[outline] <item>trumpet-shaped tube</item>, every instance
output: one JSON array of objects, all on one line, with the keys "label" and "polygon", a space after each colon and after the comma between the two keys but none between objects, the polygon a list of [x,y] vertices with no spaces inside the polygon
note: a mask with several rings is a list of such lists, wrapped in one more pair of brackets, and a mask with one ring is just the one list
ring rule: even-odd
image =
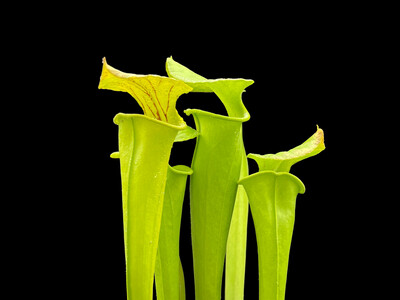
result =
[{"label": "trumpet-shaped tube", "polygon": [[284,300],[290,248],[294,224],[295,214],[295,207],[297,194],[305,192],[305,188],[302,182],[298,178],[291,174],[284,172],[264,171],[246,177],[239,181],[239,184],[243,186],[247,193],[254,222],[256,233],[258,249],[259,271],[259,300]]},{"label": "trumpet-shaped tube", "polygon": [[192,166],[194,173],[191,180],[191,206],[195,291],[197,300],[207,300],[220,299],[224,259],[226,252],[225,300],[243,300],[247,228],[248,206],[247,197],[242,187],[238,188],[234,180],[248,175],[247,161],[242,138],[242,123],[249,120],[250,116],[242,101],[241,96],[245,88],[251,85],[254,81],[243,79],[207,79],[195,73],[169,57],[165,65],[169,76],[183,81],[193,88],[193,92],[212,92],[216,94],[224,105],[229,117],[214,114],[198,110],[188,110],[184,112],[194,115],[196,127],[200,134],[197,141]]},{"label": "trumpet-shaped tube", "polygon": [[192,237],[196,300],[207,300],[220,299],[223,269],[229,229],[237,191],[237,181],[240,177],[240,172],[244,150],[242,140],[242,121],[198,110],[187,110],[186,113],[193,115],[199,135],[192,164],[193,173],[190,186],[191,204]]},{"label": "trumpet-shaped tube", "polygon": [[189,130],[182,118],[178,114],[175,105],[179,96],[193,89],[181,81],[156,75],[139,75],[122,72],[108,65],[104,57],[102,72],[98,88],[125,92],[129,93],[138,103],[143,110],[144,115],[136,115],[118,114],[113,120],[119,127],[119,152],[111,155],[120,158],[122,187],[124,232],[126,265],[127,295],[130,300],[134,299],[151,300],[153,292],[153,284],[165,189],[167,177],[168,163],[172,146],[175,140],[185,140],[196,135],[195,130]]},{"label": "trumpet-shaped tube", "polygon": [[323,130],[317,127],[317,131],[302,144],[288,151],[265,155],[249,154],[249,158],[255,159],[259,167],[259,172],[241,179],[238,183],[245,188],[249,201],[255,227],[258,247],[259,271],[259,300],[284,300],[285,296],[286,282],[290,248],[294,224],[296,196],[305,192],[305,188],[302,182],[296,177],[288,172],[295,163],[316,155],[325,149]]},{"label": "trumpet-shaped tube", "polygon": [[172,125],[141,115],[118,114],[113,121],[119,126],[119,156],[120,160],[123,198],[123,212],[126,262],[127,274],[126,273],[128,299],[152,299],[155,265],[161,220],[169,157],[173,143],[178,132],[182,127]]},{"label": "trumpet-shaped tube", "polygon": [[168,168],[163,209],[161,226],[158,247],[155,275],[157,296],[157,300],[181,300],[185,299],[183,274],[179,254],[179,242],[182,207],[184,199],[187,177],[194,172],[189,167],[181,165]]}]

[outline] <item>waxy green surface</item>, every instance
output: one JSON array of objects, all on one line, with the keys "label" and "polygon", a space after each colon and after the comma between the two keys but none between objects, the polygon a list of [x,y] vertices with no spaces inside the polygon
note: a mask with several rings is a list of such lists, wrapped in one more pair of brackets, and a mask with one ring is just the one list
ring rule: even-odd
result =
[{"label": "waxy green surface", "polygon": [[249,176],[243,179],[239,182],[246,190],[250,204],[251,211],[255,226],[258,250],[259,272],[259,300],[284,300],[290,248],[294,224],[296,197],[298,193],[304,193],[305,187],[297,177],[285,172],[263,171]]},{"label": "waxy green surface", "polygon": [[288,173],[292,165],[302,160],[318,154],[325,149],[323,130],[317,127],[317,131],[302,144],[288,151],[265,155],[249,154],[248,157],[256,160],[260,171],[256,173],[241,179],[238,183],[245,188],[249,200],[251,211],[255,226],[258,249],[259,275],[259,300],[285,300],[286,283],[290,249],[295,219],[296,196],[305,192],[305,185],[295,176]]},{"label": "waxy green surface", "polygon": [[[206,79],[168,57],[166,64],[167,73],[171,78],[155,75],[136,75],[122,72],[108,65],[104,58],[99,88],[126,92],[133,96],[143,110],[144,115],[119,114],[113,119],[119,128],[119,151],[110,156],[120,158],[128,300],[137,299],[151,300],[155,274],[158,299],[185,299],[184,275],[179,256],[179,236],[181,215],[187,176],[191,174],[190,189],[192,236],[196,300],[221,300],[222,277],[224,264],[226,258],[225,300],[243,300],[248,208],[249,201],[256,229],[259,260],[260,300],[284,300],[289,256],[294,223],[296,197],[305,191],[303,183],[289,172],[293,164],[317,154],[325,149],[323,130],[317,127],[317,132],[301,145],[285,152],[264,155],[248,154],[249,158],[256,160],[260,171],[248,177],[248,167],[243,141],[242,123],[248,121],[250,116],[242,101],[241,94],[254,81],[243,79]],[[224,104],[228,117],[196,109],[189,109],[184,112],[195,119],[197,131],[187,126],[176,110],[175,105],[179,95],[190,92],[214,92]],[[174,141],[184,141],[195,137],[197,141],[191,169],[184,166],[168,167],[168,161]]]},{"label": "waxy green surface", "polygon": [[[143,110],[144,115],[130,114],[117,114],[113,121],[119,126],[119,152],[111,156],[120,158],[122,189],[124,230],[127,290],[128,300],[138,299],[153,300],[153,287],[156,261],[167,175],[168,164],[172,146],[179,132],[187,128],[186,124],[176,111],[175,104],[177,99],[181,94],[189,92],[191,88],[181,81],[155,75],[137,75],[122,72],[108,65],[104,58],[99,88],[127,92],[134,97]],[[179,139],[183,140],[194,133],[187,130]]]},{"label": "waxy green surface", "polygon": [[179,254],[179,240],[181,223],[182,207],[184,200],[187,177],[193,173],[190,167],[179,165],[177,166],[168,168],[167,178],[164,201],[160,234],[159,238],[158,249],[155,273],[157,298],[159,300],[168,300],[170,299],[185,300],[185,286],[183,272]]},{"label": "waxy green surface", "polygon": [[194,264],[195,292],[197,300],[213,300],[221,299],[222,277],[226,254],[226,291],[225,300],[243,299],[247,228],[248,206],[247,198],[242,188],[238,189],[237,180],[248,174],[247,160],[242,137],[242,123],[250,119],[250,115],[243,104],[241,96],[245,88],[252,84],[253,80],[239,79],[217,79],[209,80],[195,73],[169,57],[165,65],[169,76],[183,81],[193,88],[193,92],[212,92],[217,95],[226,108],[228,116],[219,115],[196,109],[189,109],[184,112],[194,117],[196,128],[199,133],[192,164],[193,173],[191,177],[190,190],[193,256]]}]

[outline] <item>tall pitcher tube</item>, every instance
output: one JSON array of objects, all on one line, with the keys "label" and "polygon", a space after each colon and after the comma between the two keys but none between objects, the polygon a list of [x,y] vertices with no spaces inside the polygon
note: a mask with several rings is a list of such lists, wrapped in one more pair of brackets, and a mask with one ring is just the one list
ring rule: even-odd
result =
[{"label": "tall pitcher tube", "polygon": [[195,292],[196,300],[221,300],[221,291],[222,279],[228,234],[237,191],[237,182],[240,177],[241,168],[244,149],[242,139],[242,125],[243,119],[227,117],[199,110],[185,110],[188,115],[193,115],[198,133],[197,142],[192,164],[193,174],[190,180],[192,239],[194,266]]},{"label": "tall pitcher tube", "polygon": [[305,192],[305,188],[302,182],[295,176],[286,172],[262,171],[239,180],[239,182],[246,190],[255,227],[258,249],[259,273],[259,300],[285,300],[285,294],[289,255],[294,225],[295,213],[295,207],[297,194]]},{"label": "tall pitcher tube", "polygon": [[172,146],[177,133],[186,126],[176,126],[141,115],[117,114],[113,121],[119,126],[119,155],[121,167],[124,231],[125,244],[127,292],[129,300],[139,299],[152,300],[155,265],[163,206],[163,202],[168,168],[168,163]]},{"label": "tall pitcher tube", "polygon": [[182,210],[186,187],[187,177],[193,173],[189,167],[182,165],[171,167],[168,168],[161,227],[159,238],[158,249],[155,273],[157,300],[168,300],[172,299],[181,300],[185,300],[185,287],[183,274],[183,270],[181,264],[179,252],[179,243],[181,222]]}]

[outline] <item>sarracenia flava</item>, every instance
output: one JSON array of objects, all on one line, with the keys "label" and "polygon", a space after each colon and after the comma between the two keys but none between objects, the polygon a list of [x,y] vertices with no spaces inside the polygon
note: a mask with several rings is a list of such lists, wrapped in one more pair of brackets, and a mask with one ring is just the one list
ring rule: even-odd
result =
[{"label": "sarracenia flava", "polygon": [[153,286],[165,191],[167,179],[169,158],[172,146],[177,137],[183,138],[178,133],[185,130],[187,126],[176,110],[175,105],[179,96],[193,89],[181,81],[165,77],[153,75],[138,75],[125,73],[117,70],[108,65],[104,58],[99,88],[127,92],[133,96],[143,110],[144,115],[136,114],[117,114],[113,121],[119,126],[119,152],[112,157],[119,157],[121,168],[124,232],[126,265],[127,296],[129,300],[138,299],[149,300],[153,299]]},{"label": "sarracenia flava", "polygon": [[[127,295],[129,300],[153,300],[153,287],[155,278],[157,299],[168,300],[185,300],[185,284],[179,251],[179,231],[187,179],[190,175],[190,205],[195,293],[195,300],[221,300],[223,271],[225,263],[225,300],[243,300],[244,292],[248,209],[250,205],[255,225],[258,247],[260,288],[260,300],[284,300],[288,260],[294,221],[295,201],[298,193],[304,193],[305,189],[301,181],[289,172],[292,164],[325,150],[323,131],[318,128],[316,133],[303,144],[289,151],[266,155],[246,154],[243,142],[243,123],[251,118],[242,101],[242,94],[254,81],[246,79],[206,79],[171,58],[166,61],[167,77],[155,75],[136,75],[122,72],[108,65],[104,58],[99,88],[129,93],[142,108],[143,114],[117,114],[114,119],[119,128],[119,150],[110,156],[120,159],[126,268]],[[226,108],[227,115],[221,115],[197,109],[186,109],[185,114],[194,118],[196,130],[189,127],[177,112],[175,103],[180,95],[190,92],[215,93]],[[183,166],[170,167],[168,163],[173,143],[193,138],[197,139],[191,167]],[[249,176],[247,158],[255,159],[260,169],[258,173]]]},{"label": "sarracenia flava", "polygon": [[265,155],[249,154],[248,157],[256,160],[259,167],[259,172],[243,178],[239,182],[245,189],[247,193],[255,226],[258,247],[259,267],[259,300],[284,300],[289,259],[289,254],[293,231],[295,215],[296,195],[305,193],[305,185],[295,176],[289,173],[291,166],[296,163],[309,157],[316,155],[325,149],[323,129],[317,128],[317,132],[302,144],[286,152]]},{"label": "sarracenia flava", "polygon": [[226,260],[225,299],[230,300],[236,300],[243,299],[245,269],[248,203],[246,195],[243,189],[237,187],[237,180],[248,175],[247,159],[242,136],[242,123],[248,121],[250,116],[242,101],[242,94],[247,87],[253,84],[253,80],[239,79],[219,79],[209,80],[195,73],[172,59],[168,57],[166,65],[167,72],[169,76],[183,81],[193,88],[193,92],[214,92],[225,106],[228,116],[224,116],[196,109],[189,109],[184,112],[194,117],[196,128],[199,133],[192,164],[193,173],[190,184],[190,198],[195,288],[196,300],[216,300],[221,298],[221,288],[225,256]]}]

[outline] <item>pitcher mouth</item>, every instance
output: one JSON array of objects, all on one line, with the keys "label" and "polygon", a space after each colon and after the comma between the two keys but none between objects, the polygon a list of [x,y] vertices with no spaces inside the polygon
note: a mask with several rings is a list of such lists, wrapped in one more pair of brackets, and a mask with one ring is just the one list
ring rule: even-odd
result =
[{"label": "pitcher mouth", "polygon": [[265,171],[264,171],[260,171],[260,172],[255,173],[242,178],[238,181],[238,185],[243,185],[243,183],[253,178],[261,176],[267,174],[272,174],[276,176],[276,177],[281,176],[287,176],[294,180],[293,181],[297,183],[299,187],[299,194],[304,194],[305,192],[305,186],[301,180],[296,176],[290,173],[286,172]]},{"label": "pitcher mouth", "polygon": [[191,175],[193,174],[193,170],[189,167],[185,165],[180,165],[170,166],[169,164],[169,169],[172,171],[177,174],[186,175]]},{"label": "pitcher mouth", "polygon": [[188,116],[195,114],[205,115],[209,117],[214,118],[220,119],[233,122],[238,122],[242,123],[248,121],[250,118],[250,114],[247,112],[245,113],[243,117],[232,117],[218,114],[202,110],[198,109],[187,109],[183,112]]},{"label": "pitcher mouth", "polygon": [[188,125],[184,122],[180,125],[174,125],[170,123],[149,117],[145,115],[141,114],[133,114],[119,113],[114,117],[113,122],[118,125],[122,117],[126,117],[135,119],[136,118],[145,119],[151,122],[168,127],[172,129],[179,130],[177,131],[185,129],[187,126]]}]

